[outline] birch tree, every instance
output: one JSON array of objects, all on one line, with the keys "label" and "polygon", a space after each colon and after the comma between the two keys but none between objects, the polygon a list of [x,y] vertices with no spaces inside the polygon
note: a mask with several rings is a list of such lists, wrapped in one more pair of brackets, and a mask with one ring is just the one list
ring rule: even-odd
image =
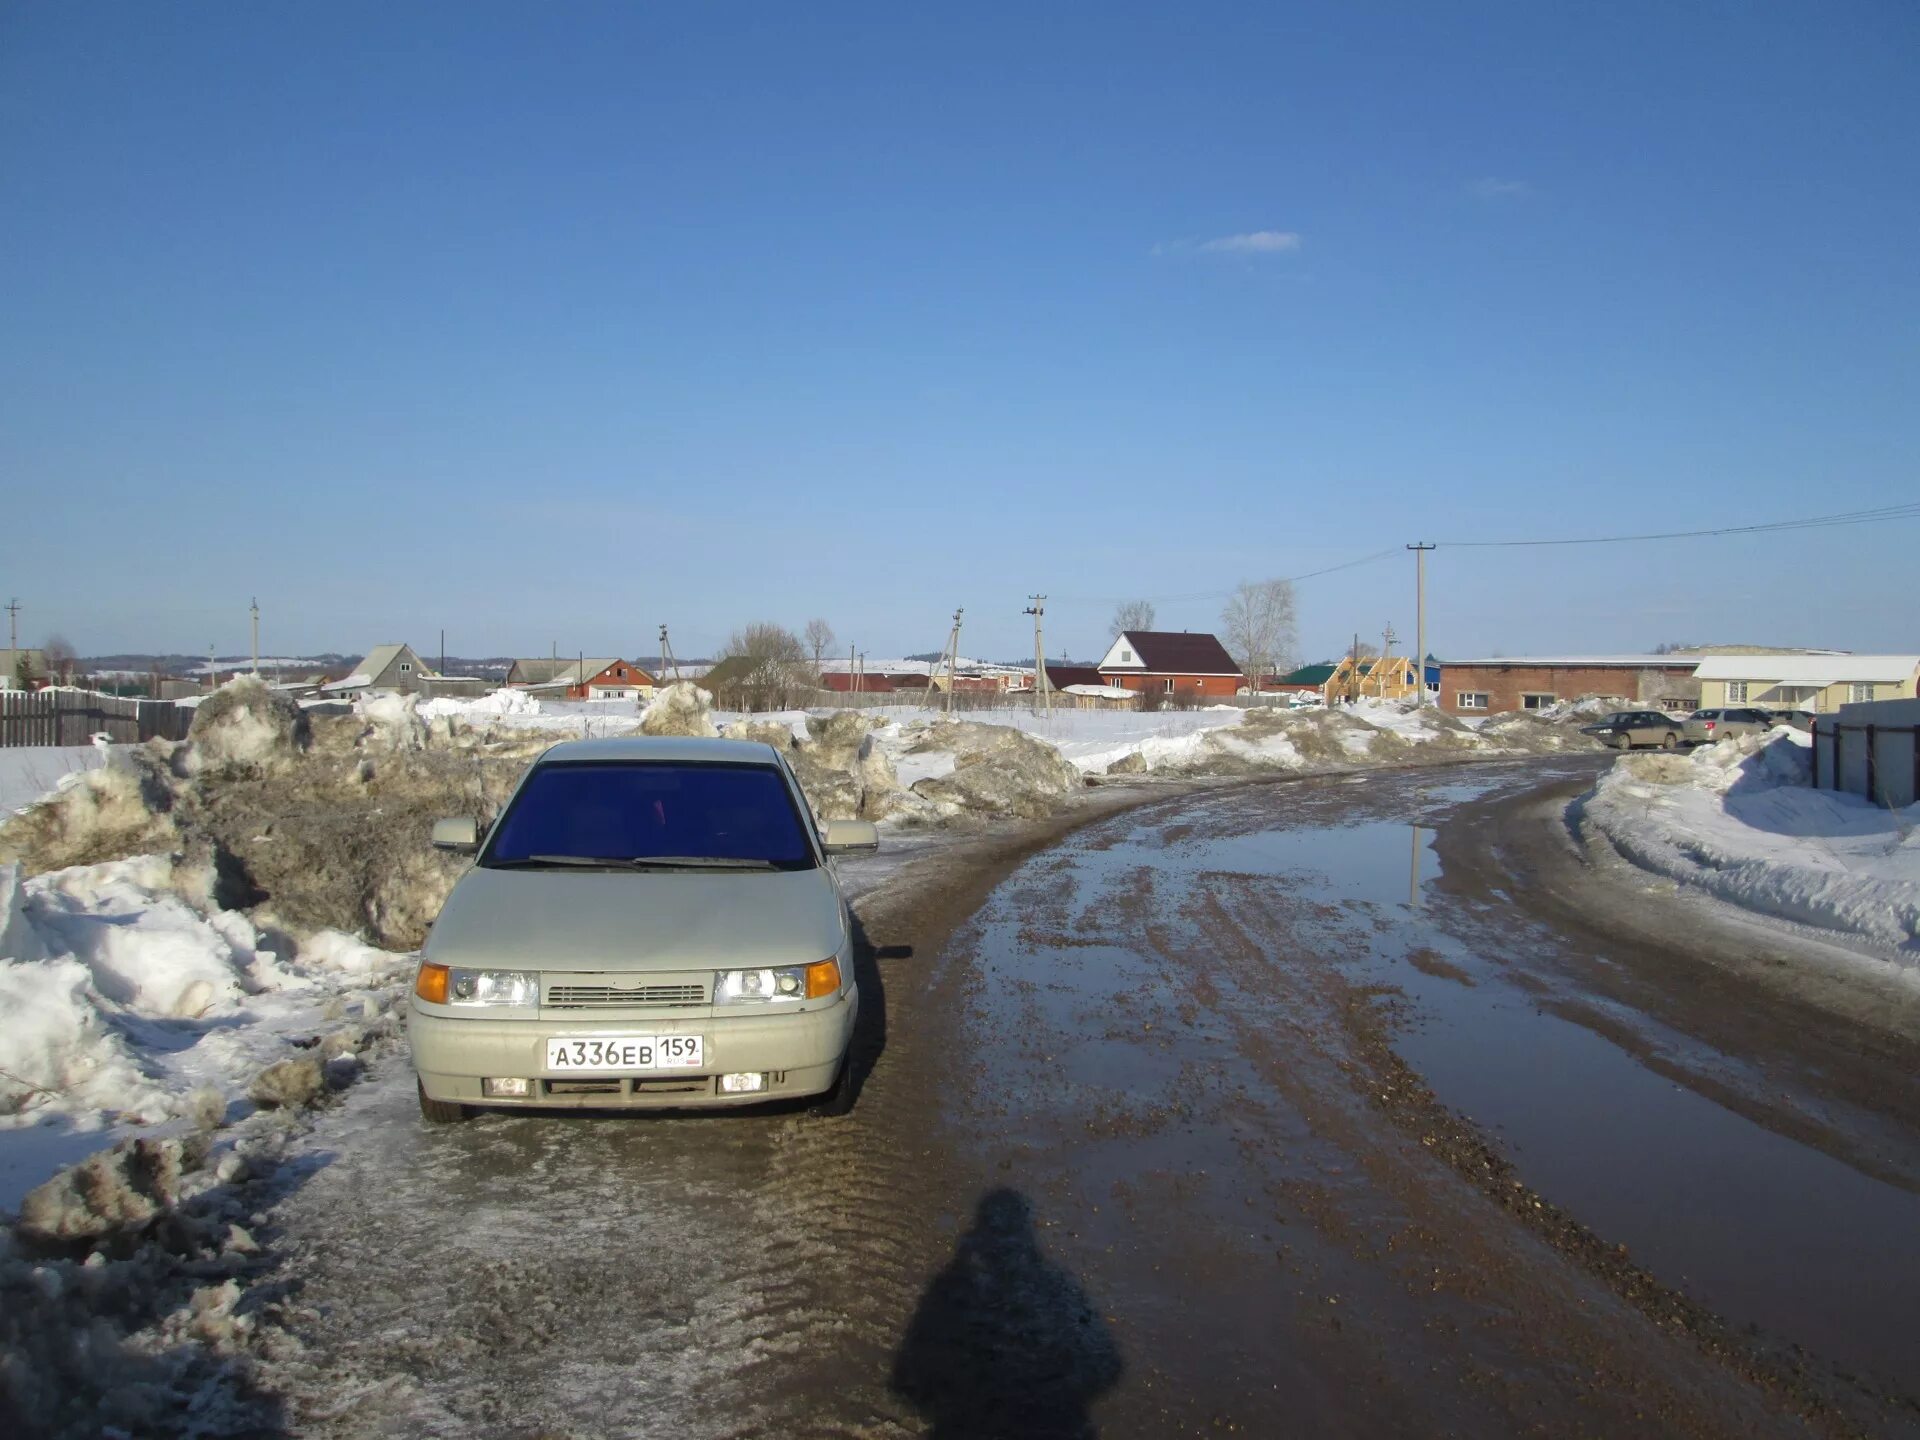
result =
[{"label": "birch tree", "polygon": [[1250,690],[1259,694],[1262,679],[1291,657],[1297,642],[1294,591],[1290,580],[1275,579],[1257,582],[1241,582],[1222,611],[1221,620],[1226,646],[1245,672]]}]

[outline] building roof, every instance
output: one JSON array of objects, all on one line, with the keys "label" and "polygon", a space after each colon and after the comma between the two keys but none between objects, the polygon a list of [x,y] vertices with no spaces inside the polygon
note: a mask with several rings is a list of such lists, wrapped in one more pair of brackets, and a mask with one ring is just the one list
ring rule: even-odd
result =
[{"label": "building roof", "polygon": [[44,674],[48,671],[44,650],[37,648],[21,647],[17,650],[0,647],[0,670],[10,679],[15,672],[20,657],[24,656],[35,674]]},{"label": "building roof", "polygon": [[1700,680],[1786,683],[1823,688],[1834,683],[1906,682],[1920,666],[1920,655],[1749,654],[1708,656],[1700,660],[1696,674]]},{"label": "building roof", "polygon": [[1331,678],[1338,667],[1337,663],[1324,663],[1303,666],[1270,682],[1277,685],[1321,687]]},{"label": "building roof", "polygon": [[541,657],[535,658],[514,659],[509,668],[509,673],[518,672],[522,684],[538,684],[553,680],[565,669],[571,668],[576,662],[572,660],[563,660],[556,658]]},{"label": "building roof", "polygon": [[[352,672],[342,679],[322,687],[329,691],[359,690],[369,687],[395,662],[403,651],[411,653],[410,647],[403,642],[376,646],[355,666]],[[420,666],[419,675],[428,676],[433,673],[414,655]]]},{"label": "building roof", "polygon": [[1048,663],[1045,668],[1049,686],[1057,690],[1063,690],[1070,686],[1079,685],[1107,688],[1097,666],[1087,665],[1071,665]]},{"label": "building roof", "polygon": [[1204,632],[1168,632],[1124,631],[1116,640],[1127,640],[1139,659],[1140,665],[1101,667],[1158,674],[1241,675],[1240,669],[1215,635]]},{"label": "building roof", "polygon": [[551,671],[545,679],[528,682],[528,688],[559,687],[570,687],[585,684],[611,666],[620,662],[619,657],[588,657],[584,659],[562,660],[556,670],[550,662],[540,662]]},{"label": "building roof", "polygon": [[1627,668],[1690,669],[1698,662],[1696,657],[1684,655],[1602,654],[1598,655],[1506,656],[1471,659],[1452,659],[1441,662],[1446,667],[1460,666],[1507,667],[1520,666],[1558,668]]}]

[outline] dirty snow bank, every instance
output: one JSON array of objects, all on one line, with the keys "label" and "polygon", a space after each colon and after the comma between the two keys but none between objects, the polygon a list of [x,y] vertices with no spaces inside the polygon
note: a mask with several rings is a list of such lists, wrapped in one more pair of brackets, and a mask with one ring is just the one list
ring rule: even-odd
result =
[{"label": "dirty snow bank", "polygon": [[1632,862],[1758,913],[1858,935],[1920,963],[1920,805],[1893,811],[1852,795],[1809,789],[1809,736],[1781,726],[1770,734],[1722,741],[1684,756],[1665,754],[1623,756],[1583,802],[1585,819]]},{"label": "dirty snow bank", "polygon": [[5,816],[24,808],[61,786],[77,783],[79,776],[104,764],[109,753],[99,746],[24,746],[0,748],[0,816]]},{"label": "dirty snow bank", "polygon": [[288,1148],[311,1127],[310,1113],[401,1043],[395,1007],[403,993],[408,959],[378,951],[338,931],[320,931],[299,944],[211,901],[214,877],[166,856],[146,856],[19,879],[18,866],[0,866],[0,1222],[0,1434],[63,1436],[256,1433],[267,1426],[249,1377],[254,1357],[290,1342],[247,1304],[242,1285],[268,1263],[251,1229],[269,1202]]},{"label": "dirty snow bank", "polygon": [[10,1210],[62,1162],[141,1128],[195,1116],[213,1105],[221,1115],[245,1095],[262,1069],[301,1053],[288,1037],[309,1037],[349,1012],[366,1020],[384,1012],[403,977],[406,958],[373,949],[338,931],[321,930],[300,943],[212,902],[210,876],[162,856],[147,856],[20,879],[16,865],[0,866],[0,1101],[0,1211]]}]

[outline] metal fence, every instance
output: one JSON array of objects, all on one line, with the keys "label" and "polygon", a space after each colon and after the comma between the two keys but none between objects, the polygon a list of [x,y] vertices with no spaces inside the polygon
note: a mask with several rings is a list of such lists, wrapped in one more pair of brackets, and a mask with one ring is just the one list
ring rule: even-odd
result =
[{"label": "metal fence", "polygon": [[1812,783],[1815,788],[1852,792],[1878,805],[1899,809],[1914,804],[1920,787],[1920,699],[1844,704],[1836,714],[1814,716],[1812,738]]},{"label": "metal fence", "polygon": [[0,748],[32,746],[84,746],[97,734],[105,734],[112,743],[139,743],[156,737],[171,740],[184,739],[193,714],[192,708],[165,701],[131,699],[78,689],[49,688],[36,691],[0,690]]}]

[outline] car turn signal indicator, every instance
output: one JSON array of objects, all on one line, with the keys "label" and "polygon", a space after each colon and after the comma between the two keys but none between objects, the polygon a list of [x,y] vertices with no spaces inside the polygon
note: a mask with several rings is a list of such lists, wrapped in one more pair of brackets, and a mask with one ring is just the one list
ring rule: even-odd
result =
[{"label": "car turn signal indicator", "polygon": [[414,989],[417,996],[432,1003],[448,1004],[449,980],[449,967],[423,961],[418,970]]},{"label": "car turn signal indicator", "polygon": [[830,959],[807,966],[806,981],[805,994],[807,999],[820,998],[837,994],[841,985],[840,969],[836,960]]}]

